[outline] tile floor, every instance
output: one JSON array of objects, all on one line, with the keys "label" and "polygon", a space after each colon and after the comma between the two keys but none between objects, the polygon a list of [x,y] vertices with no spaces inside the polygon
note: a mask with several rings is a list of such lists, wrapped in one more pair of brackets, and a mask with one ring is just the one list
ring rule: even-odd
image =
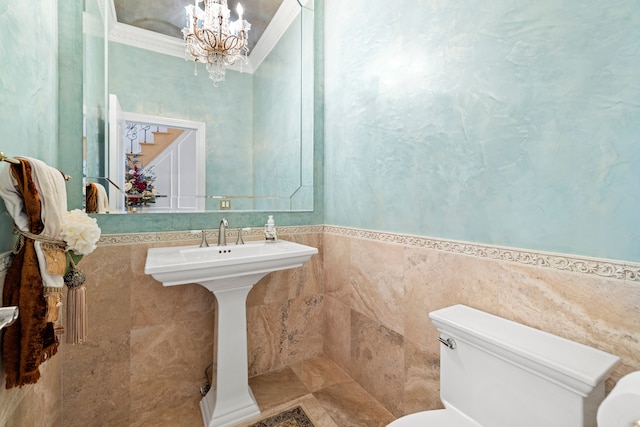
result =
[{"label": "tile floor", "polygon": [[[262,413],[260,419],[297,405],[301,405],[317,427],[383,427],[396,418],[334,363],[328,358],[321,356],[251,378],[249,382]],[[201,427],[202,423],[198,402],[182,402],[171,408],[167,408],[153,421],[153,425],[159,427]],[[245,427],[257,420],[253,420],[241,425]],[[138,426],[147,426],[147,423],[133,423]]]}]

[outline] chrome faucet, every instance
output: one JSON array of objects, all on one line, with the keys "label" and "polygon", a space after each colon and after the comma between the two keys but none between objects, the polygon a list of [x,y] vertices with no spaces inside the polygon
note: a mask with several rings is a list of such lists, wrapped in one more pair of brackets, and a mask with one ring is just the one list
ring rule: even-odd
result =
[{"label": "chrome faucet", "polygon": [[218,246],[226,246],[226,227],[228,227],[228,223],[227,219],[223,218],[220,223],[219,227],[218,236]]}]

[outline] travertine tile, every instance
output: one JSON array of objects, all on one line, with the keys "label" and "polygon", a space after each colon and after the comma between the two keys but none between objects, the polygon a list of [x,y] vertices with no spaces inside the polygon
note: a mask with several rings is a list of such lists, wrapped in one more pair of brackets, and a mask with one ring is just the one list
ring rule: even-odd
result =
[{"label": "travertine tile", "polygon": [[[87,278],[85,284],[87,296],[88,326],[88,337],[98,337],[102,339],[109,337],[120,336],[126,333],[130,329],[131,321],[129,313],[123,314],[123,308],[127,313],[130,302],[130,284],[135,281],[132,277],[130,262],[131,252],[129,248],[98,247],[94,252],[83,258],[78,267],[86,273]],[[63,335],[62,340],[66,339]]]},{"label": "travertine tile", "polygon": [[322,354],[323,350],[324,329],[323,308],[323,296],[318,294],[310,297],[300,297],[290,301],[286,325],[288,342],[287,349],[287,364],[306,359]]},{"label": "travertine tile", "polygon": [[526,266],[504,265],[502,270],[504,276],[517,275],[518,279],[501,289],[498,314],[504,317],[617,355],[622,358],[622,363],[613,374],[616,379],[631,371],[638,369],[637,355],[640,354],[640,318],[637,314],[640,310],[640,284],[564,272],[530,268]]},{"label": "travertine tile", "polygon": [[404,340],[403,336],[357,312],[352,310],[351,319],[351,356],[349,372],[359,384],[396,416],[404,415],[402,400],[404,392]]},{"label": "travertine tile", "polygon": [[[0,423],[4,426],[26,426],[63,427],[62,411],[61,376],[61,354],[57,355],[40,365],[41,379],[35,384],[16,389],[1,390],[5,398],[7,394],[18,395],[23,395],[15,407],[5,409],[13,409],[0,419]],[[4,398],[0,401],[4,404],[11,403]]]},{"label": "travertine tile", "polygon": [[439,409],[443,407],[439,395],[440,358],[439,352],[428,349],[416,344],[405,338],[404,345],[404,350],[405,360],[404,365],[405,371],[403,405],[403,410],[404,414],[409,414],[421,411],[428,410]]},{"label": "travertine tile", "polygon": [[157,407],[150,412],[136,413],[132,413],[131,427],[201,427],[203,424],[201,412],[199,405],[200,397],[178,400],[171,404]]},{"label": "travertine tile", "polygon": [[452,288],[445,285],[441,277],[442,273],[442,266],[439,262],[439,258],[436,252],[425,249],[405,249],[405,269],[404,284],[405,288],[404,303],[405,322],[404,331],[407,338],[424,346],[428,345],[437,335],[436,329],[428,316],[430,311],[450,305],[456,301],[455,284]]},{"label": "travertine tile", "polygon": [[325,234],[323,244],[325,248],[323,262],[324,260],[324,291],[326,296],[330,296],[340,301],[345,304],[350,304],[350,297],[351,293],[350,286],[350,239],[346,237],[333,235],[329,234]]},{"label": "travertine tile", "polygon": [[309,391],[314,392],[332,385],[352,381],[354,380],[339,367],[335,363],[325,356],[319,356],[289,365],[291,368],[306,386]]},{"label": "travertine tile", "polygon": [[[274,395],[262,388],[273,411],[302,400],[319,427],[386,425],[394,416],[439,407],[439,347],[436,330],[428,316],[429,311],[461,303],[617,354],[624,359],[609,382],[609,388],[624,374],[640,368],[637,356],[640,352],[640,287],[637,283],[422,248],[321,233],[280,237],[317,247],[321,252],[302,268],[270,274],[255,286],[248,297],[249,375],[259,374],[290,365],[303,387],[297,390],[276,391],[292,375],[291,369],[274,382]],[[207,349],[197,361],[183,359],[193,356],[180,351],[203,339],[212,340],[215,299],[211,293],[197,285],[165,287],[143,273],[147,247],[167,245],[167,243],[101,246],[78,265],[88,273],[89,341],[81,346],[62,346],[64,427],[91,425],[98,413],[102,424],[112,426],[201,426],[198,388],[204,380],[204,369],[214,355]],[[368,393],[358,386],[326,374],[332,361],[358,380]],[[379,406],[370,411],[366,402],[374,404],[372,394],[394,413]],[[287,402],[277,403],[282,395],[300,395]],[[179,400],[174,407],[167,406],[168,399]],[[23,411],[17,413],[26,420],[33,420]],[[326,355],[303,362],[323,351]],[[148,397],[158,391],[157,401]],[[313,391],[319,398],[310,395],[303,390]],[[263,377],[252,381],[271,382]]]},{"label": "travertine tile", "polygon": [[92,424],[97,413],[106,425],[123,426],[128,425],[130,417],[130,372],[129,331],[121,336],[111,337],[100,337],[90,336],[88,341],[80,345],[63,344],[61,350],[63,369],[63,418],[65,427],[83,427]]},{"label": "travertine tile", "polygon": [[249,384],[259,406],[262,411],[267,410],[291,401],[310,393],[309,391],[295,373],[294,373],[289,366],[253,377],[249,379]]},{"label": "travertine tile", "polygon": [[199,397],[199,389],[205,382],[205,370],[213,359],[213,327],[207,327],[197,320],[183,321],[131,330],[131,415],[142,416],[146,413],[153,413],[159,408],[168,406],[177,400]]},{"label": "travertine tile", "polygon": [[289,304],[287,303],[263,305],[247,308],[248,358],[249,376],[253,376],[285,366],[288,355],[288,345],[287,322],[289,314]]},{"label": "travertine tile", "polygon": [[313,395],[320,403],[336,424],[342,427],[383,427],[395,419],[393,415],[374,399],[360,386],[354,382],[336,384],[313,393]]},{"label": "travertine tile", "polygon": [[287,270],[283,271],[277,271],[268,274],[255,284],[247,296],[247,307],[253,307],[270,304],[285,304],[288,300],[290,275]]},{"label": "travertine tile", "polygon": [[351,310],[349,306],[329,296],[325,296],[324,302],[325,318],[324,352],[343,369],[348,369],[351,353]]},{"label": "travertine tile", "polygon": [[308,297],[323,293],[323,259],[322,236],[315,234],[305,234],[284,236],[285,239],[294,242],[317,248],[319,252],[311,257],[303,266],[298,268],[287,270],[290,274],[288,299],[293,299],[301,297]]},{"label": "travertine tile", "polygon": [[[248,297],[247,305],[251,307],[254,306],[267,304],[282,303],[289,299],[293,299],[300,296],[311,296],[322,292],[322,268],[321,255],[314,255],[301,267],[293,269],[278,271],[270,273],[259,281],[251,290]],[[282,239],[309,245],[321,249],[318,245],[318,237],[314,235],[306,235],[296,236],[282,235]]]},{"label": "travertine tile", "polygon": [[137,328],[158,325],[171,321],[202,319],[205,314],[208,318],[207,322],[213,327],[212,321],[214,313],[215,302],[213,293],[202,286],[197,284],[190,284],[165,287],[150,276],[146,276],[131,284],[131,328]]},{"label": "travertine tile", "polygon": [[401,334],[404,332],[404,288],[403,284],[404,266],[404,250],[402,246],[355,239],[351,245],[351,264],[350,273],[351,307],[391,329]]}]

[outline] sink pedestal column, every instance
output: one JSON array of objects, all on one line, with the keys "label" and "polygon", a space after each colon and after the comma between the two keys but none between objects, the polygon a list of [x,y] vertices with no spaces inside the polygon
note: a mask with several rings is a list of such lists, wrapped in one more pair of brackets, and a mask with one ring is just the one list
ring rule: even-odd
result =
[{"label": "sink pedestal column", "polygon": [[216,387],[210,389],[206,396],[199,402],[205,427],[216,427],[233,426],[241,422],[249,420],[260,415],[260,410],[248,384],[248,374],[246,304],[246,297],[253,286],[262,275],[256,278],[249,276],[232,280],[233,286],[220,286],[220,283],[204,282],[199,283],[214,293],[217,300],[217,344],[215,349],[217,356],[217,368]]}]

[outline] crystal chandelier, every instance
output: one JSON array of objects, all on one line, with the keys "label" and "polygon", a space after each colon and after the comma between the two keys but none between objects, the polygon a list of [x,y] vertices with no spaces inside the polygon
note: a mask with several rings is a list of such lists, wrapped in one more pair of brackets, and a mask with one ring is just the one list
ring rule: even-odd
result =
[{"label": "crystal chandelier", "polygon": [[[208,73],[214,84],[217,88],[219,82],[225,80],[226,67],[233,65],[236,61],[240,60],[241,70],[243,64],[247,64],[247,55],[249,51],[247,44],[247,36],[251,26],[248,22],[242,19],[243,9],[241,5],[237,5],[238,20],[229,22],[230,13],[226,0],[195,0],[194,5],[186,6],[187,20],[187,26],[182,30],[186,44],[186,50],[185,59],[205,63]],[[203,1],[205,7],[204,12],[198,5]]]}]

